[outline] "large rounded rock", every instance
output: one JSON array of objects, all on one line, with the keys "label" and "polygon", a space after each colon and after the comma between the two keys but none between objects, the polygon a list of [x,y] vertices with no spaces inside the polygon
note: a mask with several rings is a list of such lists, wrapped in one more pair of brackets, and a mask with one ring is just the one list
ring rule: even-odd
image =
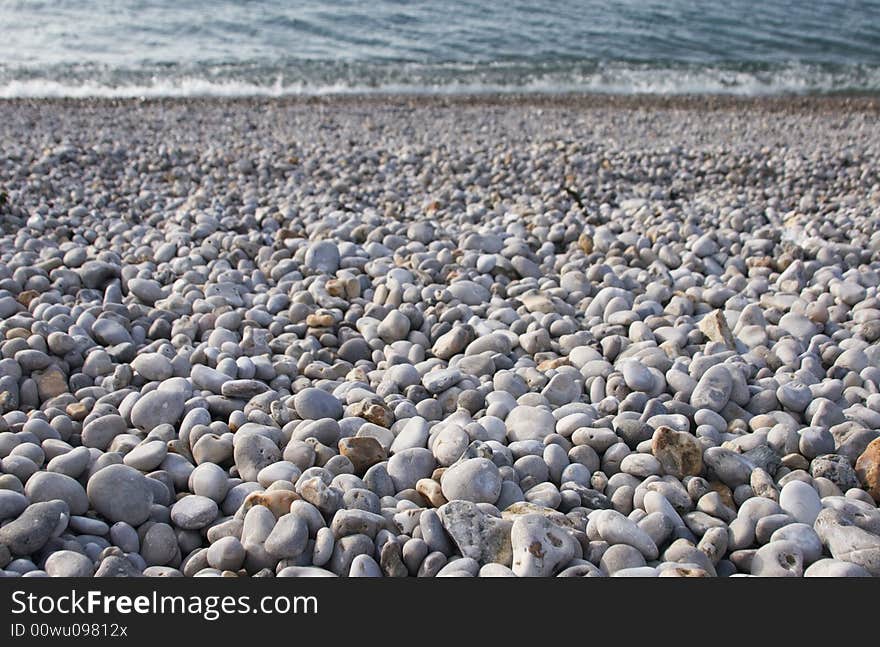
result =
[{"label": "large rounded rock", "polygon": [[505,420],[505,425],[507,429],[507,437],[511,442],[529,440],[537,440],[542,441],[547,436],[555,432],[556,420],[551,412],[543,408],[521,405],[512,409]]},{"label": "large rounded rock", "polygon": [[436,466],[434,457],[430,450],[423,448],[410,448],[397,453],[390,458],[387,465],[387,471],[397,492],[407,489],[414,488],[420,479],[430,477]]},{"label": "large rounded rock", "polygon": [[215,501],[207,497],[198,495],[189,495],[180,499],[171,507],[170,516],[176,526],[185,530],[199,530],[207,526],[216,519],[219,513],[218,505]]},{"label": "large rounded rock", "polygon": [[5,545],[13,556],[28,556],[40,549],[47,543],[58,527],[63,515],[69,515],[69,509],[63,501],[56,500],[52,501],[33,503],[26,508],[18,518],[0,528],[0,544]]},{"label": "large rounded rock", "polygon": [[94,574],[95,568],[93,562],[86,555],[69,550],[61,550],[51,554],[46,560],[44,569],[50,577],[90,577]]},{"label": "large rounded rock", "polygon": [[157,389],[140,397],[134,405],[131,412],[131,419],[132,425],[145,431],[149,431],[162,424],[176,424],[183,412],[185,403],[185,394],[179,391]]},{"label": "large rounded rock", "polygon": [[708,369],[699,380],[691,396],[691,403],[694,407],[710,409],[717,412],[722,410],[729,400],[733,386],[733,379],[727,368],[721,365],[715,365]]},{"label": "large rounded rock", "polygon": [[781,508],[798,522],[812,526],[822,509],[822,505],[819,495],[812,486],[802,481],[792,480],[784,485],[779,496],[779,503]]},{"label": "large rounded rock", "polygon": [[335,396],[321,389],[310,387],[298,392],[294,397],[294,407],[298,415],[304,420],[319,420],[325,418],[340,419],[343,414],[343,406]]},{"label": "large rounded rock", "polygon": [[135,469],[126,465],[114,464],[99,470],[88,481],[87,494],[92,507],[105,518],[113,523],[123,521],[132,526],[138,526],[148,518],[153,501],[153,491],[145,476]]},{"label": "large rounded rock", "polygon": [[235,464],[242,479],[246,481],[256,481],[260,470],[282,459],[282,453],[278,446],[270,439],[257,433],[249,433],[235,442],[234,451]]},{"label": "large rounded rock", "polygon": [[32,503],[56,500],[61,500],[68,504],[71,515],[84,515],[88,509],[89,501],[85,491],[80,483],[71,477],[59,473],[49,472],[38,472],[28,479],[25,488],[25,493]]},{"label": "large rounded rock", "polygon": [[458,500],[464,500],[476,503],[496,503],[501,491],[502,479],[498,468],[491,460],[483,458],[473,458],[464,460],[448,468],[443,474],[441,480],[441,486],[444,497],[449,501]]},{"label": "large rounded rock", "polygon": [[546,577],[554,575],[568,564],[576,554],[575,538],[567,531],[551,522],[549,518],[540,513],[529,513],[516,518],[511,529],[512,561],[512,570],[519,577]]}]

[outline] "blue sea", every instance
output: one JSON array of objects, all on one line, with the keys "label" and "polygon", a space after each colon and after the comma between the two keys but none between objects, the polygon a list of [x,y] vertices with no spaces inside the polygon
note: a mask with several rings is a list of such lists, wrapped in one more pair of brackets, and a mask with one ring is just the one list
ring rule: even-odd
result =
[{"label": "blue sea", "polygon": [[880,92],[880,1],[612,0],[470,0],[284,1],[177,0],[0,0],[0,97],[45,96],[268,96],[355,93],[469,93],[504,92],[660,94],[715,93],[746,95]]}]

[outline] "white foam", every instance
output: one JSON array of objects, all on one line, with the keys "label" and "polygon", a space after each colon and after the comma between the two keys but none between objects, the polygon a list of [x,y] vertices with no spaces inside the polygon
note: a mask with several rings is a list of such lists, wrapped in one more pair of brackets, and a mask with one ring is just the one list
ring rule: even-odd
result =
[{"label": "white foam", "polygon": [[150,82],[113,85],[94,80],[73,83],[43,79],[12,80],[0,85],[0,98],[63,98],[259,97],[308,96],[366,94],[438,94],[442,95],[516,93],[591,93],[675,95],[689,94],[760,95],[820,93],[853,90],[871,92],[880,92],[880,68],[872,67],[840,72],[831,72],[809,66],[794,65],[764,72],[734,71],[716,68],[654,68],[612,64],[601,66],[593,72],[567,73],[540,73],[526,76],[522,81],[494,80],[492,74],[463,74],[464,79],[440,78],[435,83],[411,82],[395,80],[365,84],[338,81],[326,83],[285,82],[280,76],[270,85],[232,79],[211,79],[194,76],[161,78],[153,77]]}]

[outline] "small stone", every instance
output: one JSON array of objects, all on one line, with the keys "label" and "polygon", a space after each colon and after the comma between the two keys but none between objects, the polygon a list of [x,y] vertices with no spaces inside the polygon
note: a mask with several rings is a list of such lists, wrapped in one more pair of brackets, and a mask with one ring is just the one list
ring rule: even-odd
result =
[{"label": "small stone", "polygon": [[659,461],[664,473],[679,479],[689,476],[699,476],[703,470],[702,449],[696,437],[686,432],[678,432],[666,426],[661,426],[653,433],[651,446],[654,457]]},{"label": "small stone", "polygon": [[176,526],[185,530],[199,530],[206,527],[217,518],[219,511],[217,503],[210,498],[193,494],[180,499],[171,507],[170,516]]},{"label": "small stone", "polygon": [[378,440],[372,437],[366,436],[360,437],[349,437],[339,440],[338,447],[341,455],[346,457],[352,462],[356,474],[363,474],[372,466],[387,459],[387,453]]},{"label": "small stone", "polygon": [[722,311],[716,309],[704,316],[700,321],[698,327],[705,337],[711,341],[721,343],[731,349],[735,348],[735,341],[731,332],[725,316]]},{"label": "small stone", "polygon": [[781,508],[798,522],[806,524],[812,527],[818,515],[822,509],[822,505],[819,495],[811,485],[797,480],[792,480],[784,485],[779,496],[779,503]]}]

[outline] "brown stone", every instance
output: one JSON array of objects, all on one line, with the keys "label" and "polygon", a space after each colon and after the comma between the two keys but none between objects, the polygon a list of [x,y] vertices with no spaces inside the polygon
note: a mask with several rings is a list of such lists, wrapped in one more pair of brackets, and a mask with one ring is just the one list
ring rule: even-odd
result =
[{"label": "brown stone", "polygon": [[440,483],[434,480],[425,478],[418,480],[414,489],[427,499],[435,509],[447,503],[447,500],[442,493]]},{"label": "brown stone", "polygon": [[365,437],[349,437],[341,439],[338,444],[340,454],[348,458],[353,464],[356,474],[362,474],[373,465],[383,461],[387,458],[387,453],[378,440],[372,437],[363,436]]},{"label": "brown stone", "polygon": [[580,235],[578,241],[578,245],[584,253],[589,254],[593,253],[594,246],[592,237],[588,233],[584,233]]},{"label": "brown stone", "polygon": [[17,301],[25,307],[29,307],[30,302],[40,294],[34,290],[24,290],[16,297]]},{"label": "brown stone", "polygon": [[5,338],[8,340],[17,338],[26,339],[32,334],[30,330],[22,327],[16,327],[8,330],[5,334]]},{"label": "brown stone", "polygon": [[344,282],[338,279],[331,279],[326,282],[325,287],[328,293],[332,296],[338,297],[342,297],[346,296],[346,291]]},{"label": "brown stone", "polygon": [[735,341],[725,317],[722,311],[716,309],[703,317],[698,326],[700,331],[710,340],[715,342],[722,343],[731,348],[735,348]]},{"label": "brown stone", "polygon": [[865,488],[875,501],[880,502],[880,438],[877,438],[867,445],[865,449],[856,461],[855,466],[856,475]]},{"label": "brown stone", "polygon": [[710,481],[709,485],[712,491],[717,492],[725,505],[733,510],[737,510],[738,507],[734,501],[733,494],[729,487],[725,484],[718,481]]},{"label": "brown stone", "polygon": [[783,465],[791,470],[795,470],[799,469],[804,470],[808,470],[810,466],[810,462],[805,457],[798,453],[791,453],[782,457],[781,461]]},{"label": "brown stone", "polygon": [[392,425],[394,421],[392,413],[384,403],[363,400],[352,405],[350,411],[350,415],[363,418],[372,423],[383,427],[388,428]]},{"label": "brown stone", "polygon": [[306,318],[306,322],[307,326],[315,328],[322,328],[331,327],[335,322],[335,321],[332,315],[328,313],[311,313]]},{"label": "brown stone", "polygon": [[33,377],[37,385],[38,393],[41,401],[45,401],[69,391],[67,379],[63,371],[58,367],[53,365],[42,371],[34,371]]},{"label": "brown stone", "polygon": [[254,491],[246,497],[242,505],[242,509],[239,514],[243,514],[252,507],[257,505],[261,505],[267,508],[278,518],[290,512],[290,507],[293,502],[302,498],[295,492],[290,490],[279,490]]},{"label": "brown stone", "polygon": [[660,463],[666,474],[673,476],[678,479],[688,476],[699,476],[703,469],[702,454],[702,448],[696,437],[686,432],[678,432],[667,426],[661,426],[654,433],[652,439],[652,452],[654,456]]},{"label": "brown stone", "polygon": [[66,406],[66,413],[73,421],[81,421],[88,415],[89,411],[84,403],[76,402]]},{"label": "brown stone", "polygon": [[549,370],[558,368],[558,367],[571,364],[568,357],[556,357],[558,358],[548,359],[541,362],[537,365],[537,370],[544,372]]}]

